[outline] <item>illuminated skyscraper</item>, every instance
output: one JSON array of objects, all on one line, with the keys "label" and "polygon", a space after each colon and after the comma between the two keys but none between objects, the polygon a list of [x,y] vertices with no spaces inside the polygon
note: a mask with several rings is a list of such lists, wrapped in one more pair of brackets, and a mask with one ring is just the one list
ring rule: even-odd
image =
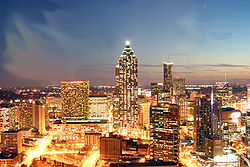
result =
[{"label": "illuminated skyscraper", "polygon": [[205,150],[205,138],[207,137],[211,137],[221,139],[221,100],[215,98],[215,100],[212,94],[210,98],[209,96],[195,99],[194,116],[194,150],[198,152],[204,152]]},{"label": "illuminated skyscraper", "polygon": [[61,84],[62,105],[62,111],[64,119],[69,120],[83,120],[88,118],[89,102],[89,81],[62,81]]},{"label": "illuminated skyscraper", "polygon": [[168,63],[164,62],[163,65],[164,82],[164,87],[165,91],[169,92],[170,93],[170,97],[173,93],[173,63]]},{"label": "illuminated skyscraper", "polygon": [[128,42],[127,40],[126,45],[126,46],[117,62],[115,73],[116,79],[116,99],[114,107],[114,124],[117,125],[121,132],[122,131],[126,131],[131,129],[135,129],[138,127],[139,123],[139,112],[137,99],[138,99],[138,61],[135,55],[134,56],[134,51],[131,49],[129,40]]},{"label": "illuminated skyscraper", "polygon": [[165,103],[161,103],[161,104],[151,106],[150,111],[150,120],[151,132],[151,136],[153,139],[152,147],[150,149],[150,154],[153,159],[163,161],[173,161],[178,162],[179,150],[179,117],[179,113],[178,106]]}]

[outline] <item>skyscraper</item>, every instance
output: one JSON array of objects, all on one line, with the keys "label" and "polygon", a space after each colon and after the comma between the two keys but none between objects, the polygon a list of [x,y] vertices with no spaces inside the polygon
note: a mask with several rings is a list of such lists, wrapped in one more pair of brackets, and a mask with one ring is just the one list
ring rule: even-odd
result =
[{"label": "skyscraper", "polygon": [[89,81],[62,81],[61,84],[62,105],[62,111],[64,119],[71,120],[81,120],[86,119],[88,118],[89,102]]},{"label": "skyscraper", "polygon": [[163,62],[163,66],[164,82],[164,86],[165,92],[166,90],[169,94],[170,97],[173,93],[173,63],[169,63]]},{"label": "skyscraper", "polygon": [[207,96],[206,97],[198,98],[195,99],[194,116],[194,150],[198,152],[204,152],[205,144],[205,138],[207,137],[211,137],[221,139],[221,101],[215,97],[215,100],[212,93],[211,97]]},{"label": "skyscraper", "polygon": [[114,107],[114,125],[118,125],[117,126],[121,132],[122,131],[126,133],[126,130],[128,133],[131,129],[135,129],[138,127],[139,123],[139,112],[137,98],[138,100],[138,61],[133,51],[130,46],[130,42],[126,40],[126,45],[119,59],[118,59],[115,71],[116,83],[116,94],[115,92],[116,99]]},{"label": "skyscraper", "polygon": [[179,150],[179,113],[178,106],[165,103],[155,105],[151,106],[150,111],[150,120],[151,132],[151,136],[153,139],[152,147],[150,149],[150,155],[154,158],[152,159],[163,161],[173,161],[178,162]]}]

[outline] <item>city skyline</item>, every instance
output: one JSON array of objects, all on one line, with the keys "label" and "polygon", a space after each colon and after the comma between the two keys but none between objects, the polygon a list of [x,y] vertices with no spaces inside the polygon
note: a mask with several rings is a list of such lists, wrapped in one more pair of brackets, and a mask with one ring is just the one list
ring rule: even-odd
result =
[{"label": "city skyline", "polygon": [[192,1],[159,1],[155,2],[147,1],[113,1],[107,2],[79,1],[39,1],[35,3],[29,0],[25,4],[18,0],[14,2],[2,2],[2,10],[0,34],[0,86],[11,86],[59,84],[61,80],[89,80],[91,85],[114,85],[115,81],[114,75],[115,71],[114,67],[116,59],[121,55],[121,50],[126,40],[130,40],[138,58],[139,74],[139,85],[149,86],[152,81],[162,82],[162,63],[169,61],[174,62],[175,76],[186,78],[186,83],[214,83],[218,81],[224,81],[225,65],[226,67],[228,81],[235,83],[248,83],[249,77],[250,65],[246,63],[250,60],[248,44],[250,39],[247,28],[249,24],[248,17],[249,12],[247,8],[250,2],[246,1]]}]

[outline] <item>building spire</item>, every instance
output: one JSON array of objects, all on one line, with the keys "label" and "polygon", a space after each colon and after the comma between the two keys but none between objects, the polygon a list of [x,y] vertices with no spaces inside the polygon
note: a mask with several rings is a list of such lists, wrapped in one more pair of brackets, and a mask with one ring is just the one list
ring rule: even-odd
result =
[{"label": "building spire", "polygon": [[130,42],[131,43],[128,39],[125,43],[126,46],[130,46]]}]

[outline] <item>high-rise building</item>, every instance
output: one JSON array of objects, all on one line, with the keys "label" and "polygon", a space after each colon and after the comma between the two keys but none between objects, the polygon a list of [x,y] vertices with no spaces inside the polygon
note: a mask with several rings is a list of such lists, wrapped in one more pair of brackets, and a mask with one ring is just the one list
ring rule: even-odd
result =
[{"label": "high-rise building", "polygon": [[28,103],[28,102],[26,103],[22,103],[18,105],[18,119],[19,129],[28,129],[32,128],[33,124],[32,126],[33,120],[33,108],[32,103]]},{"label": "high-rise building", "polygon": [[46,134],[45,123],[46,125],[46,112],[45,105],[40,104],[42,103],[37,102],[33,104],[32,105],[33,110],[32,115],[32,123],[33,127],[37,128],[38,132],[42,134]]},{"label": "high-rise building", "polygon": [[114,125],[115,129],[117,127],[120,133],[127,134],[125,133],[136,132],[133,130],[136,130],[139,124],[139,112],[137,99],[138,99],[138,61],[135,55],[134,56],[134,51],[131,49],[129,40],[128,42],[127,40],[126,45],[126,46],[117,62],[115,73],[116,81],[116,90],[115,97],[116,95],[116,100],[114,104]]},{"label": "high-rise building", "polygon": [[47,119],[48,123],[48,126],[52,126],[53,123],[57,120],[62,120],[62,101],[61,96],[56,94],[57,95],[50,95],[46,97],[46,112],[48,115],[48,121]]},{"label": "high-rise building", "polygon": [[184,96],[185,94],[185,79],[183,78],[174,78],[173,83],[173,95],[176,96]]},{"label": "high-rise building", "polygon": [[164,62],[163,65],[164,82],[164,86],[165,92],[166,90],[169,94],[169,96],[172,96],[173,94],[173,63],[168,63]]},{"label": "high-rise building", "polygon": [[67,120],[83,120],[88,118],[89,104],[89,81],[62,81],[61,84],[62,105],[62,108],[63,118]]},{"label": "high-rise building", "polygon": [[179,138],[179,110],[177,105],[173,105],[165,103],[161,103],[161,104],[151,106],[150,111],[150,118],[151,134],[151,138],[154,140],[150,149],[150,154],[153,159],[163,161],[171,161],[178,162],[179,150],[179,143],[180,145]]},{"label": "high-rise building", "polygon": [[218,99],[213,97],[212,93],[211,97],[207,96],[206,97],[198,98],[195,99],[194,110],[194,151],[201,152],[205,152],[204,147],[205,149],[205,138],[208,137],[217,137],[215,138],[221,139],[221,100]]},{"label": "high-rise building", "polygon": [[18,128],[17,120],[16,115],[16,107],[12,106],[8,106],[8,105],[6,106],[0,106],[0,132],[11,130],[17,130]]},{"label": "high-rise building", "polygon": [[175,98],[175,102],[178,106],[179,104],[179,113],[181,125],[182,125],[184,122],[185,124],[188,119],[188,102],[185,96],[176,96]]}]

